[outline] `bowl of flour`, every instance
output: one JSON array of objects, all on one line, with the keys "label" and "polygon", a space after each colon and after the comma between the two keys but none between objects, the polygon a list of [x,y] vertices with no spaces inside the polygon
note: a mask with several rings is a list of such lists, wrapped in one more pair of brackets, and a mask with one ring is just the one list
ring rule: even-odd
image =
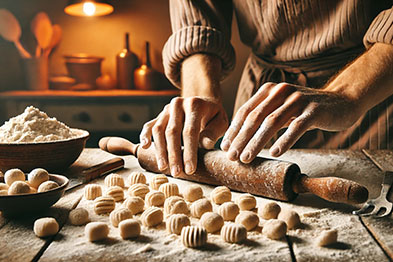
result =
[{"label": "bowl of flour", "polygon": [[26,172],[28,172],[35,168],[40,167],[52,172],[62,171],[69,167],[79,156],[84,148],[89,135],[87,131],[70,127],[54,118],[48,116],[47,114],[32,106],[28,106],[23,113],[8,120],[0,128],[0,171],[5,171],[12,168],[18,168]]}]

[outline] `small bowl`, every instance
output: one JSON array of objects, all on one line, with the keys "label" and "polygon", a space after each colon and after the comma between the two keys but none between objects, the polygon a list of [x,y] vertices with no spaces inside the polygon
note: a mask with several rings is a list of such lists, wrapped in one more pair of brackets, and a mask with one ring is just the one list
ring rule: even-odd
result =
[{"label": "small bowl", "polygon": [[89,137],[89,132],[79,129],[71,129],[78,134],[78,137],[72,139],[49,142],[29,143],[0,143],[0,170],[3,172],[13,168],[18,168],[25,172],[29,172],[35,168],[43,168],[53,173],[57,173],[62,171],[69,167],[73,163],[74,163],[81,153],[85,146],[86,141]]},{"label": "small bowl", "polygon": [[[69,181],[67,177],[60,175],[50,174],[48,179],[55,182],[60,186],[56,188],[45,192],[28,194],[14,195],[10,195],[0,196],[0,210],[4,216],[11,217],[20,215],[25,214],[30,214],[39,212],[48,208],[57,202],[64,194],[65,190],[69,183]],[[0,182],[4,182],[3,177],[0,177]]]}]

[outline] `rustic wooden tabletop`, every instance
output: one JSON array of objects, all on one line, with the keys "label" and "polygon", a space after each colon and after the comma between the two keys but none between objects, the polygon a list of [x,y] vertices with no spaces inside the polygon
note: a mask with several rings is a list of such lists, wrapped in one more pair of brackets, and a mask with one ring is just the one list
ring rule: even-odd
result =
[{"label": "rustic wooden tabletop", "polygon": [[[183,247],[177,235],[168,235],[163,224],[153,228],[142,227],[141,236],[133,240],[121,240],[118,229],[110,226],[109,238],[104,241],[93,243],[86,241],[83,226],[73,226],[67,223],[68,212],[77,207],[85,207],[89,212],[90,220],[109,222],[108,216],[98,216],[93,212],[92,202],[83,198],[83,184],[79,173],[85,168],[112,158],[114,156],[98,149],[85,149],[78,161],[65,173],[72,180],[66,194],[51,208],[40,214],[27,214],[23,217],[10,219],[0,216],[0,261],[379,261],[393,261],[393,222],[392,215],[383,219],[365,218],[350,214],[356,207],[328,202],[312,195],[301,195],[291,203],[276,201],[283,208],[290,208],[299,212],[302,222],[301,228],[288,231],[286,238],[280,241],[270,240],[260,233],[261,226],[248,233],[248,240],[241,244],[230,244],[223,242],[218,234],[209,234],[208,245],[200,249],[192,249]],[[291,150],[279,158],[299,164],[302,172],[312,177],[336,176],[354,180],[366,186],[370,193],[370,198],[378,197],[381,187],[383,170],[393,170],[393,151],[302,150]],[[60,231],[56,236],[44,239],[35,236],[32,229],[35,219],[47,216],[55,217],[60,226]],[[322,229],[338,229],[338,243],[328,247],[320,247],[314,244]],[[125,157],[126,168],[117,172],[125,178],[133,171],[142,171],[133,155]],[[192,182],[170,178],[170,180],[178,184],[181,189]],[[209,195],[213,187],[202,184],[205,196]],[[258,206],[273,200],[257,197]],[[90,182],[103,185],[103,177]],[[154,174],[145,171],[148,181]],[[241,193],[233,191],[233,199]],[[377,160],[380,165],[375,165],[371,159]],[[264,150],[261,155],[268,156]]]}]

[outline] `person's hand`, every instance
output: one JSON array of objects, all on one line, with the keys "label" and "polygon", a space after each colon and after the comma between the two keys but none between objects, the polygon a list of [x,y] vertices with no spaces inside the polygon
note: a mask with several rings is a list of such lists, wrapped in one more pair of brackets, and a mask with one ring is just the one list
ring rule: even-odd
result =
[{"label": "person's hand", "polygon": [[272,137],[282,128],[288,126],[286,130],[270,149],[271,156],[279,156],[289,149],[307,130],[315,128],[331,131],[338,131],[343,130],[349,127],[360,117],[361,113],[355,102],[351,100],[348,96],[336,92],[320,90],[283,83],[265,83],[250,100],[245,103],[238,111],[225,135],[221,144],[221,149],[227,151],[229,160],[239,160],[244,163],[248,163],[252,161]]},{"label": "person's hand", "polygon": [[[222,104],[218,101],[212,99],[199,97],[190,97],[184,98],[179,97],[172,99],[170,104],[166,105],[162,112],[154,119],[145,124],[140,135],[141,147],[148,148],[151,144],[151,137],[153,136],[156,153],[158,168],[162,171],[169,167],[172,175],[175,177],[183,171],[183,167],[186,174],[190,175],[195,172],[197,165],[197,150],[199,145],[207,149],[213,148],[218,139],[223,135],[228,126],[228,119]],[[184,150],[182,154],[181,143],[183,137]]]}]

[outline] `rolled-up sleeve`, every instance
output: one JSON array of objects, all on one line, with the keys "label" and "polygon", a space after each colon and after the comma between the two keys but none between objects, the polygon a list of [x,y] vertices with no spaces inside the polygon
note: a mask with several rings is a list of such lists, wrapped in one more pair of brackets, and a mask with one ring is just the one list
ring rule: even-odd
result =
[{"label": "rolled-up sleeve", "polygon": [[166,42],[163,49],[163,61],[165,73],[169,80],[178,87],[180,87],[180,66],[182,61],[187,57],[197,53],[205,53],[218,56],[222,62],[222,78],[228,75],[233,69],[235,65],[235,55],[234,50],[230,42],[231,32],[232,10],[232,1],[226,0],[212,0],[208,1],[198,0],[170,0],[170,14],[173,33]]},{"label": "rolled-up sleeve", "polygon": [[363,39],[364,45],[368,48],[375,43],[382,43],[393,44],[393,6],[392,8],[385,10],[378,14],[378,15],[373,21],[367,31]]}]

